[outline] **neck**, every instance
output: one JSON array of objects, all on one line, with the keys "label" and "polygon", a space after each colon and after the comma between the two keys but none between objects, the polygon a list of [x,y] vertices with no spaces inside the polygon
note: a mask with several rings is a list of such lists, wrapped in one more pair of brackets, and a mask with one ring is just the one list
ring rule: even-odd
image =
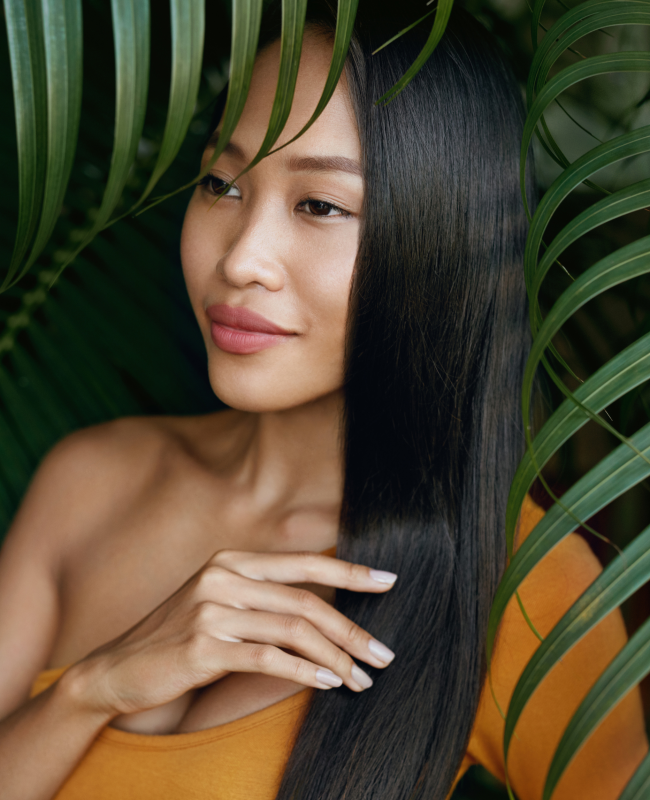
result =
[{"label": "neck", "polygon": [[237,437],[237,454],[231,464],[233,481],[247,492],[255,506],[261,509],[281,506],[332,505],[338,507],[341,497],[343,464],[340,435],[340,423],[343,406],[342,392],[336,392],[304,405],[282,411],[253,414],[242,414],[240,433]]}]

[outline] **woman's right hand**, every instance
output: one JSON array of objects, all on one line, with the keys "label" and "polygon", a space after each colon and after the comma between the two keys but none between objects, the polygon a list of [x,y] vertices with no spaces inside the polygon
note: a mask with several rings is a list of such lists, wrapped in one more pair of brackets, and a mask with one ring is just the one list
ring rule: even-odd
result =
[{"label": "woman's right hand", "polygon": [[355,692],[369,687],[373,682],[355,663],[353,658],[381,668],[391,663],[394,653],[311,591],[285,584],[315,583],[358,592],[382,593],[392,588],[396,575],[311,552],[265,553],[220,550],[174,594],[123,635],[92,652],[73,668],[85,702],[113,718],[158,707],[234,672],[262,673],[324,690],[343,683]]}]

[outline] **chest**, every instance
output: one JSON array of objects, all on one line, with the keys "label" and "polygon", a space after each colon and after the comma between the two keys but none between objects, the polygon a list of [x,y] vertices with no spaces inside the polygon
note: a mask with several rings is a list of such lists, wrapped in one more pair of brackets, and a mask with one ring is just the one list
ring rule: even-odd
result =
[{"label": "chest", "polygon": [[[258,514],[244,496],[198,492],[194,486],[191,498],[177,486],[163,486],[147,500],[130,509],[116,509],[115,518],[102,524],[68,554],[62,572],[60,621],[49,664],[54,667],[76,662],[90,652],[128,630],[184,584],[217,551],[224,548],[261,551],[324,550],[336,543],[337,511],[316,505],[273,509]],[[216,683],[183,696],[165,706],[114,720],[115,727],[138,733],[162,734],[206,729],[237,719],[291,696],[305,687],[263,675],[230,674]],[[332,603],[335,591],[312,585],[310,589]]]}]

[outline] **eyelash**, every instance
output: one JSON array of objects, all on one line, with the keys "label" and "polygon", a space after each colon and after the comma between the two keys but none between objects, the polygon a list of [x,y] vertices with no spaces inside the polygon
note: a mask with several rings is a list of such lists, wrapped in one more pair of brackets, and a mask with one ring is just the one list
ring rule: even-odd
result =
[{"label": "eyelash", "polygon": [[[297,208],[304,209],[311,203],[319,203],[338,213],[331,215],[339,217],[348,218],[353,215],[344,209],[332,203],[308,196],[297,204]],[[197,183],[198,185],[208,187],[211,192],[216,196],[220,196],[224,188],[228,185],[226,181],[209,173]],[[308,214],[309,216],[331,218],[330,214],[324,215],[313,214],[308,212],[302,212]],[[213,182],[217,182],[222,185],[219,190],[214,189]],[[234,185],[229,188],[235,188]],[[228,196],[227,194],[222,196]]]}]

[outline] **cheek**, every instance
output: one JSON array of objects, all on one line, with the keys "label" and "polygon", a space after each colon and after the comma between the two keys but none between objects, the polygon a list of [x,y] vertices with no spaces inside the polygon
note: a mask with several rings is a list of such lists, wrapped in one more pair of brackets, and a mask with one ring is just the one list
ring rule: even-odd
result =
[{"label": "cheek", "polygon": [[[235,288],[217,268],[219,258],[214,233],[204,227],[202,206],[190,203],[183,227],[181,242],[181,256],[188,293],[206,343],[210,381],[216,394],[229,406],[252,412],[276,411],[304,404],[339,389],[342,384],[346,329],[350,289],[357,249],[358,227],[357,223],[342,224],[340,230],[325,231],[299,226],[278,231],[269,246],[269,252],[282,268],[285,279],[280,291],[270,291],[254,281],[249,285]],[[295,341],[248,356],[226,354],[214,345],[203,309],[208,294],[210,299],[237,305],[248,305],[268,316],[294,323],[301,334]]]},{"label": "cheek", "polygon": [[302,282],[304,286],[304,295],[307,300],[306,305],[311,313],[313,326],[312,333],[315,342],[328,343],[330,347],[341,347],[344,337],[348,310],[350,287],[353,271],[354,253],[348,258],[330,258],[317,268],[307,271]]},{"label": "cheek", "polygon": [[317,250],[298,273],[299,277],[296,282],[296,296],[308,316],[309,330],[309,341],[305,342],[305,351],[309,350],[314,359],[318,358],[318,366],[327,374],[330,384],[334,379],[341,385],[350,290],[357,248],[357,234],[356,229]]},{"label": "cheek", "polygon": [[353,236],[337,237],[336,242],[328,242],[326,237],[302,238],[300,244],[294,240],[284,253],[287,281],[282,291],[266,299],[270,302],[265,308],[271,311],[274,302],[278,303],[286,313],[285,319],[293,319],[298,323],[303,334],[293,342],[270,349],[251,357],[228,356],[210,349],[209,365],[211,382],[216,394],[229,406],[252,412],[278,411],[306,404],[340,389],[343,382],[344,353],[350,289],[356,255],[357,239],[355,230]]}]

